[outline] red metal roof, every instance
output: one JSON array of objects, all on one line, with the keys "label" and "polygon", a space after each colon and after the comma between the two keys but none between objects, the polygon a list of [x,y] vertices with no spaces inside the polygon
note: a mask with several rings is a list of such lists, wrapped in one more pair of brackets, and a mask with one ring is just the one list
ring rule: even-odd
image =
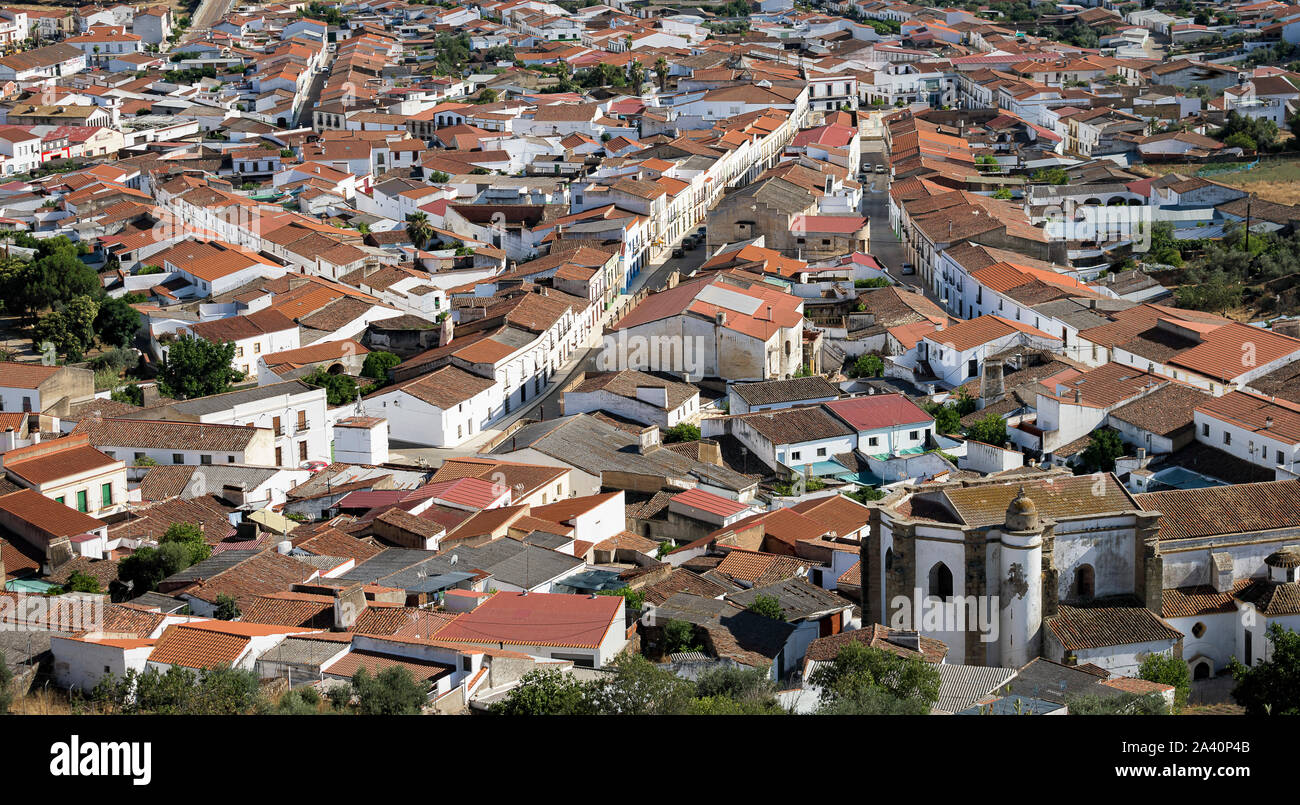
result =
[{"label": "red metal roof", "polygon": [[895,426],[930,422],[933,418],[902,394],[880,394],[862,396],[823,403],[823,405],[852,427],[859,431],[873,430]]},{"label": "red metal roof", "polygon": [[731,517],[748,509],[747,505],[698,489],[691,489],[672,496],[670,503],[674,502],[724,517]]}]

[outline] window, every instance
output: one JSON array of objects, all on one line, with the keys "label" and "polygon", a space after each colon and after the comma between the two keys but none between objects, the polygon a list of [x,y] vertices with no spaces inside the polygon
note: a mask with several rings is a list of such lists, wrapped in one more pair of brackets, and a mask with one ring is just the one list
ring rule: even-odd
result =
[{"label": "window", "polygon": [[283,435],[283,431],[282,427],[281,418],[277,416],[273,418],[273,428],[276,436],[280,436]]},{"label": "window", "polygon": [[1284,462],[1284,458],[1283,453],[1280,449],[1276,453],[1276,462],[1280,464]]},{"label": "window", "polygon": [[86,490],[76,492],[77,510],[84,513],[88,511],[88,496]]},{"label": "window", "polygon": [[111,483],[104,483],[101,488],[102,502],[102,507],[107,507],[113,505],[113,500],[112,487]]},{"label": "window", "polygon": [[299,461],[306,461],[308,457],[308,447],[306,441],[300,441],[298,444]]},{"label": "window", "polygon": [[184,459],[183,454],[175,453],[172,456],[172,464],[184,464]]},{"label": "window", "polygon": [[297,429],[304,430],[308,428],[307,415],[305,410],[301,410],[297,412]]},{"label": "window", "polygon": [[872,436],[874,437],[869,437],[868,441],[869,445],[873,447],[878,446],[879,441],[879,437]]},{"label": "window", "polygon": [[1253,665],[1253,636],[1251,631],[1247,630],[1244,633],[1244,644],[1245,664],[1249,666]]},{"label": "window", "polygon": [[209,454],[204,454],[200,456],[200,465],[212,465],[212,456]]},{"label": "window", "polygon": [[134,453],[134,461],[138,461],[145,458],[145,453],[138,451]]},{"label": "window", "polygon": [[66,505],[66,501],[65,496],[60,496],[56,498],[56,502]]},{"label": "window", "polygon": [[278,467],[283,465],[282,454],[282,448],[277,446],[275,449],[275,463]]},{"label": "window", "polygon": [[826,448],[817,448],[817,456],[822,457],[826,456]]},{"label": "window", "polygon": [[1203,636],[1206,631],[1206,625],[1202,622],[1197,622],[1192,629],[1193,636],[1199,638]]},{"label": "window", "polygon": [[234,455],[228,455],[227,458],[227,463],[231,464],[235,464],[236,458]]},{"label": "window", "polygon": [[909,434],[909,440],[914,441],[919,440],[919,431],[910,431]]},{"label": "window", "polygon": [[945,602],[953,597],[953,575],[944,562],[939,562],[932,567],[928,577],[930,597],[937,597]]},{"label": "window", "polygon": [[799,460],[801,455],[801,451],[792,451],[789,458],[793,461]]},{"label": "window", "polygon": [[1224,434],[1223,443],[1228,446],[1231,442],[1231,433],[1225,430]]},{"label": "window", "polygon": [[1094,569],[1091,565],[1085,564],[1079,567],[1076,571],[1075,578],[1075,592],[1077,597],[1084,600],[1093,598],[1095,591],[1095,573]]},{"label": "window", "polygon": [[1208,437],[1210,434],[1210,425],[1207,423],[1203,423],[1202,428],[1202,435]]},{"label": "window", "polygon": [[242,358],[244,355],[244,347],[237,347],[235,355],[236,358]]},{"label": "window", "polygon": [[254,354],[260,354],[261,348],[260,342],[255,342],[254,347]]}]

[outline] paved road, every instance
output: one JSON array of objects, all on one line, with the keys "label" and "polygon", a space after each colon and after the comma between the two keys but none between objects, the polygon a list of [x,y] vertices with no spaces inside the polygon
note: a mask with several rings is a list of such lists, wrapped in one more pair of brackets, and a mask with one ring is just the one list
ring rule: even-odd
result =
[{"label": "paved road", "polygon": [[320,94],[329,75],[333,57],[332,53],[327,55],[327,60],[322,69],[313,78],[306,97],[299,111],[295,125],[300,128],[312,126],[313,120],[312,115],[315,108],[319,103]]},{"label": "paved road", "polygon": [[203,0],[191,18],[190,30],[197,32],[206,32],[224,16],[234,0]]},{"label": "paved road", "polygon": [[871,172],[867,185],[864,189],[861,213],[869,218],[870,242],[870,252],[888,271],[891,277],[937,302],[932,292],[922,284],[917,274],[901,274],[904,255],[901,241],[890,228],[888,210],[888,174],[873,172],[876,164],[887,164],[882,142],[879,149],[864,149],[864,162],[869,163]]}]

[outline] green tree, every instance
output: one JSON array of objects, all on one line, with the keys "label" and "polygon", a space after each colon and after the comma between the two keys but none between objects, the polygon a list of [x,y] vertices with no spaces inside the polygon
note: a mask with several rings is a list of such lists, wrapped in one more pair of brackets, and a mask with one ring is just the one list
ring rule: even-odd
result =
[{"label": "green tree", "polygon": [[447,183],[451,177],[448,173],[441,171],[435,171],[430,172],[427,177],[430,182],[436,184]]},{"label": "green tree", "polygon": [[427,701],[428,685],[416,681],[408,669],[402,666],[391,666],[372,678],[364,667],[359,669],[350,681],[357,701],[357,711],[363,715],[418,715]]},{"label": "green tree", "polygon": [[423,249],[432,238],[434,233],[433,228],[429,222],[427,214],[423,212],[411,212],[406,217],[406,234],[417,249]]},{"label": "green tree", "polygon": [[631,89],[635,92],[639,92],[644,84],[646,79],[646,71],[639,59],[634,59],[629,67],[629,82]]},{"label": "green tree", "polygon": [[361,372],[363,376],[386,381],[389,370],[401,363],[401,359],[393,353],[384,351],[371,351],[365,358]]},{"label": "green tree", "polygon": [[667,88],[667,81],[669,73],[669,66],[665,57],[661,55],[657,57],[654,67],[654,71],[657,77],[660,92],[666,92]]},{"label": "green tree", "polygon": [[1104,697],[1091,694],[1068,697],[1064,703],[1072,715],[1164,715],[1170,712],[1160,694],[1128,694]]},{"label": "green tree", "polygon": [[664,431],[664,442],[668,443],[698,441],[701,437],[701,432],[699,426],[689,423],[681,423]]},{"label": "green tree", "polygon": [[175,544],[181,545],[186,549],[188,557],[187,566],[200,562],[210,557],[213,547],[205,540],[202,529],[195,524],[179,522],[171,524],[159,540],[160,545]]},{"label": "green tree", "polygon": [[1175,688],[1174,711],[1181,710],[1186,704],[1191,688],[1191,679],[1187,664],[1180,658],[1171,655],[1151,653],[1145,656],[1139,667],[1138,678],[1152,682],[1170,685]]},{"label": "green tree", "polygon": [[662,628],[666,654],[685,653],[699,651],[700,647],[695,638],[695,626],[689,622],[675,619],[669,619]]},{"label": "green tree", "polygon": [[850,370],[849,374],[853,377],[864,378],[878,377],[883,373],[884,367],[884,362],[878,355],[872,354],[865,354],[860,356]]},{"label": "green tree", "polygon": [[55,310],[40,319],[34,329],[35,340],[39,343],[50,342],[60,353],[66,353],[76,361],[94,343],[94,326],[99,304],[89,296],[76,296],[65,303],[58,304]]},{"label": "green tree", "polygon": [[100,582],[94,577],[80,571],[74,571],[69,578],[68,582],[64,587],[66,591],[97,594],[102,592]]},{"label": "green tree", "polygon": [[1235,684],[1232,694],[1234,700],[1246,710],[1247,715],[1300,715],[1300,635],[1274,622],[1267,628],[1266,637],[1268,650],[1266,659],[1247,667],[1234,657],[1229,665]]},{"label": "green tree", "polygon": [[630,611],[636,611],[641,609],[644,604],[644,592],[626,586],[612,590],[604,590],[598,591],[597,595],[612,596],[618,596],[624,598],[626,609]]},{"label": "green tree", "polygon": [[940,685],[939,673],[933,666],[916,657],[905,657],[857,642],[850,642],[842,648],[832,661],[821,666],[809,678],[809,683],[821,690],[820,707],[825,711],[843,714],[873,707],[899,708],[908,712],[926,713],[937,699]]},{"label": "green tree", "polygon": [[102,711],[124,714],[189,715],[235,715],[250,714],[264,706],[257,674],[253,670],[237,669],[225,665],[196,671],[179,666],[172,666],[164,673],[153,667],[143,672],[132,669],[120,678],[110,673],[96,685],[88,698]]},{"label": "green tree", "polygon": [[928,403],[922,406],[935,420],[935,426],[936,432],[944,434],[955,433],[960,430],[960,417],[955,406],[948,404]]},{"label": "green tree", "polygon": [[522,677],[518,686],[512,689],[505,699],[499,701],[491,706],[490,713],[502,715],[578,715],[589,713],[586,701],[586,686],[568,674],[554,669],[529,671]]},{"label": "green tree", "polygon": [[118,582],[109,587],[115,601],[127,600],[157,589],[160,581],[190,566],[190,552],[186,545],[176,543],[167,543],[156,548],[148,546],[141,547],[118,563]]},{"label": "green tree", "polygon": [[1118,432],[1109,428],[1102,428],[1092,432],[1087,445],[1080,456],[1081,468],[1084,472],[1109,472],[1115,469],[1116,459],[1124,455],[1125,451],[1123,443]]},{"label": "green tree", "polygon": [[1007,433],[1006,422],[997,413],[991,413],[972,424],[967,430],[968,439],[1001,447],[1007,440]]},{"label": "green tree", "polygon": [[220,620],[228,621],[232,621],[238,618],[242,614],[234,598],[225,594],[221,594],[217,596],[216,602],[215,617]]},{"label": "green tree", "polygon": [[473,102],[476,104],[487,104],[496,102],[499,96],[498,90],[491,88],[484,88]]},{"label": "green tree", "polygon": [[1031,177],[1031,181],[1037,183],[1044,183],[1056,185],[1061,185],[1068,184],[1070,180],[1069,174],[1064,169],[1058,168],[1043,168],[1034,172]]},{"label": "green tree", "polygon": [[325,389],[327,394],[327,403],[331,405],[344,405],[355,401],[358,391],[356,382],[351,376],[340,374],[330,374],[322,367],[318,367],[300,380],[309,385]]},{"label": "green tree", "polygon": [[1175,299],[1179,307],[1204,311],[1224,313],[1241,305],[1244,289],[1242,283],[1233,279],[1226,271],[1217,269],[1207,273],[1189,272],[1188,277],[1191,281],[1175,289]]},{"label": "green tree", "polygon": [[1253,152],[1258,149],[1258,143],[1249,135],[1244,132],[1239,131],[1228,135],[1224,138],[1224,146],[1240,148],[1244,151]]},{"label": "green tree", "polygon": [[228,390],[235,380],[241,376],[231,366],[235,352],[235,346],[233,342],[213,343],[185,333],[171,342],[158,378],[159,389],[164,395],[180,399],[188,399],[222,393]]},{"label": "green tree", "polygon": [[642,656],[625,654],[617,658],[610,666],[614,673],[613,677],[594,682],[586,691],[586,701],[592,712],[602,715],[672,715],[686,712],[695,691],[691,683],[662,668],[657,667]]},{"label": "green tree", "polygon": [[756,596],[754,601],[747,608],[749,611],[764,617],[781,621],[785,621],[785,613],[777,598],[760,594]]},{"label": "green tree", "polygon": [[94,331],[101,343],[114,346],[126,346],[139,329],[141,320],[140,314],[123,298],[106,298],[100,303],[94,323]]}]

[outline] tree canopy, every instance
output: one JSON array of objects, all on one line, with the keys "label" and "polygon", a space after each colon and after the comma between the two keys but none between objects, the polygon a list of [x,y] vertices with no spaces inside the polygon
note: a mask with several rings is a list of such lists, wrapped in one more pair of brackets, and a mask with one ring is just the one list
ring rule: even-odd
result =
[{"label": "tree canopy", "polygon": [[1248,667],[1234,657],[1229,665],[1235,684],[1232,694],[1234,700],[1246,710],[1247,715],[1300,715],[1300,635],[1274,622],[1267,628],[1266,637],[1270,650],[1267,658]]},{"label": "tree canopy", "polygon": [[171,342],[158,378],[159,389],[165,395],[181,399],[187,399],[223,393],[241,376],[232,366],[236,347],[232,342],[216,343],[197,338],[189,334],[183,334]]}]

